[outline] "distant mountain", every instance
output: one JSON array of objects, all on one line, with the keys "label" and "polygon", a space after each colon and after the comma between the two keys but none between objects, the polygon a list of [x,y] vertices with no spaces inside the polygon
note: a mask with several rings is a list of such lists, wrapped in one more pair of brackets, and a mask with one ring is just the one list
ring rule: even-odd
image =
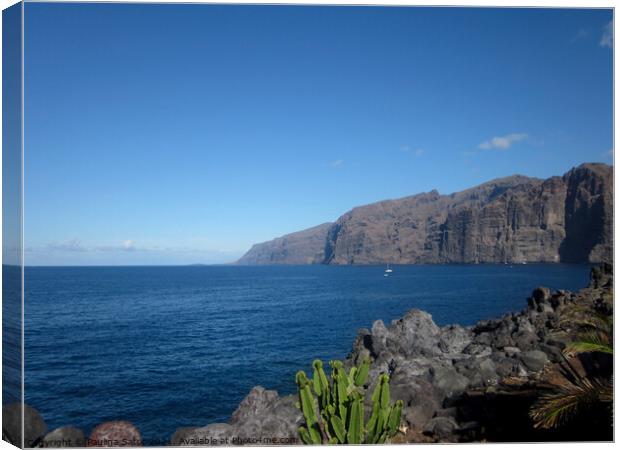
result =
[{"label": "distant mountain", "polygon": [[613,168],[607,164],[591,163],[576,167],[561,177],[555,176],[545,180],[517,175],[493,180],[467,190],[443,196],[435,190],[395,200],[388,200],[354,208],[340,217],[335,223],[328,223],[253,246],[237,263],[244,264],[357,264],[389,263],[398,264],[449,263],[594,262],[613,259]]},{"label": "distant mountain", "polygon": [[289,234],[266,242],[253,245],[251,249],[238,260],[237,264],[252,265],[279,264],[313,264],[322,263],[325,259],[325,241],[327,233],[331,227],[333,223],[326,223],[301,231]]}]

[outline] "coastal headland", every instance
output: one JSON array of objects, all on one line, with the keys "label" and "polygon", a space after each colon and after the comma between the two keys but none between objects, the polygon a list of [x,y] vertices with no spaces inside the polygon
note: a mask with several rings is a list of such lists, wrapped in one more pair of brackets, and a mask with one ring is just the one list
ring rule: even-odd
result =
[{"label": "coastal headland", "polygon": [[435,190],[394,200],[387,200],[354,208],[341,216],[334,223],[326,223],[255,245],[236,262],[243,265],[296,264],[387,264],[494,263],[553,262],[579,263],[608,261],[612,259],[613,235],[613,167],[602,163],[587,163],[574,168],[561,176],[554,176],[544,180],[520,175],[499,178],[463,191],[442,195]]}]

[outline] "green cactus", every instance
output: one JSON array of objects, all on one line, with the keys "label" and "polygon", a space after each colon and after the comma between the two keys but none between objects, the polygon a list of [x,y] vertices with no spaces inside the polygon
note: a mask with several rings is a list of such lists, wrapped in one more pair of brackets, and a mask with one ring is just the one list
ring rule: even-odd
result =
[{"label": "green cactus", "polygon": [[299,435],[303,443],[310,445],[327,444],[373,444],[382,443],[396,434],[400,425],[403,403],[399,400],[392,404],[390,401],[389,378],[385,373],[379,376],[371,398],[372,402],[371,416],[365,424],[365,415],[364,400],[366,392],[364,386],[367,382],[371,361],[367,358],[357,367],[352,367],[347,375],[342,361],[330,361],[331,373],[329,380],[325,374],[322,361],[316,359],[313,363],[313,376],[310,381],[302,370],[296,376],[299,399],[298,406],[302,411],[306,424],[299,428]]}]

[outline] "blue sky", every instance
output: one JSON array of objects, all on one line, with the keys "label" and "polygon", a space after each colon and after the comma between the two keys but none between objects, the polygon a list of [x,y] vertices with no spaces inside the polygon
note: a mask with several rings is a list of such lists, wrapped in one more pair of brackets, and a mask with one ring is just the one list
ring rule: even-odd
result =
[{"label": "blue sky", "polygon": [[592,161],[612,162],[612,10],[485,9],[263,6],[64,4],[26,4],[25,117],[25,218],[26,264],[172,264],[229,262],[255,243],[331,220],[357,205],[432,190],[448,193],[514,173],[542,177],[562,174],[577,164]]}]

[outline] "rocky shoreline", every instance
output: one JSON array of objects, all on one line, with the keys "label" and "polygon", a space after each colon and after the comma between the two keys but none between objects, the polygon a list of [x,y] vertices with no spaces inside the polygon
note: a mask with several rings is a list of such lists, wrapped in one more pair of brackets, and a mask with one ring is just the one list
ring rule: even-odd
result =
[{"label": "rocky shoreline", "polygon": [[[527,300],[527,307],[520,312],[507,314],[497,319],[481,321],[470,327],[455,325],[437,327],[429,313],[414,309],[387,326],[381,321],[376,321],[371,328],[360,331],[346,360],[345,365],[359,364],[367,355],[373,360],[369,379],[374,381],[381,372],[391,373],[390,385],[392,400],[401,399],[405,403],[401,432],[392,442],[417,442],[530,441],[579,439],[583,436],[561,430],[553,431],[535,430],[527,414],[531,405],[540,395],[548,377],[563,360],[562,350],[571,339],[571,330],[560,326],[560,320],[566,309],[576,304],[595,303],[613,295],[613,267],[607,263],[592,269],[590,285],[576,293],[560,290],[553,293],[545,287],[536,288]],[[231,444],[234,437],[237,444],[259,438],[265,443],[271,438],[284,440],[289,444],[297,440],[297,429],[303,421],[302,414],[295,408],[296,396],[279,397],[277,392],[255,387],[240,404],[228,423],[211,424],[201,428],[177,430],[171,441],[172,445],[191,445],[198,441],[215,443],[227,438]],[[605,440],[609,437],[596,434],[582,437],[588,440]]]},{"label": "rocky shoreline", "polygon": [[[371,328],[360,330],[344,365],[358,364],[365,357],[371,357],[370,389],[380,373],[389,373],[392,399],[404,400],[402,431],[392,439],[392,443],[407,442],[539,441],[560,440],[608,440],[606,428],[590,427],[580,434],[574,430],[549,431],[534,429],[528,415],[529,410],[564,360],[562,351],[571,339],[572,330],[561,324],[561,318],[570,307],[582,304],[595,305],[608,304],[613,295],[613,267],[608,263],[592,269],[590,286],[575,293],[561,290],[553,293],[545,287],[536,288],[527,300],[527,307],[520,312],[507,314],[497,319],[481,321],[470,327],[455,325],[437,327],[429,313],[415,309],[387,325],[377,320]],[[296,430],[304,422],[293,395],[279,397],[277,392],[259,386],[254,388],[238,406],[228,423],[218,423],[196,428],[180,428],[171,436],[170,444],[175,446],[250,445],[288,445],[301,444]],[[63,427],[48,433],[44,421],[34,409],[26,406],[25,439],[34,446],[54,447],[96,445],[101,436],[131,438],[133,444],[140,443],[139,433],[128,422],[113,422],[96,427],[97,436],[86,439],[80,430],[72,427]],[[22,407],[10,405],[3,409],[3,437],[19,436],[17,416]]]}]

